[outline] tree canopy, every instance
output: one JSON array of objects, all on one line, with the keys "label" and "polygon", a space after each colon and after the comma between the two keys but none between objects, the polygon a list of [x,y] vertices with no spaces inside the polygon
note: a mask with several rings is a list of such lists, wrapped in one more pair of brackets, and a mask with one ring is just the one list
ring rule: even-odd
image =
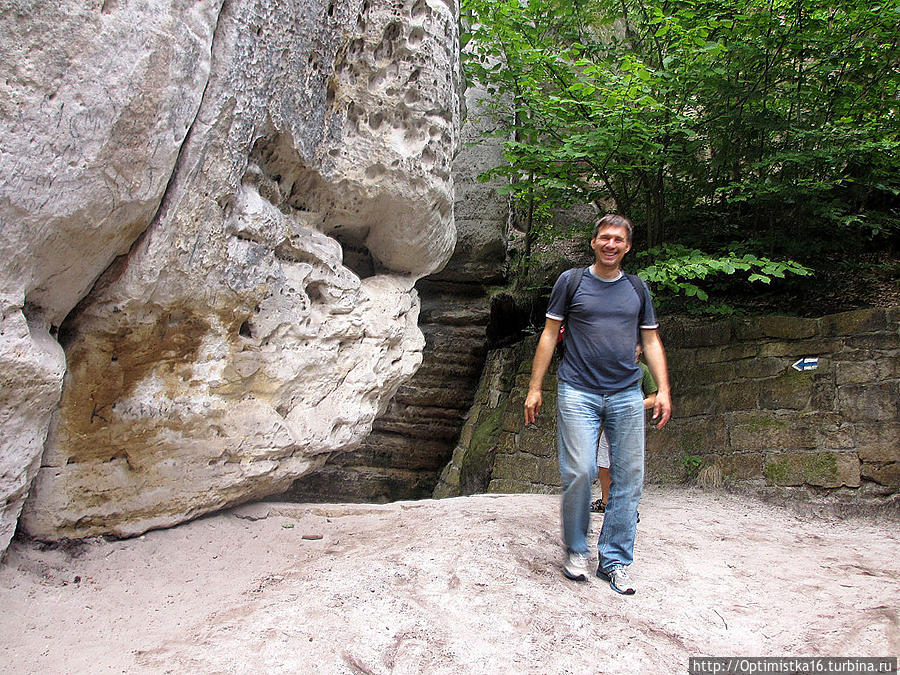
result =
[{"label": "tree canopy", "polygon": [[746,280],[763,282],[786,273],[803,274],[831,257],[880,246],[894,246],[900,231],[900,1],[813,0],[463,0],[465,68],[468,79],[487,90],[490,112],[501,121],[505,161],[484,177],[505,176],[509,190],[526,212],[532,239],[549,221],[541,216],[551,209],[590,201],[633,218],[642,250],[643,276],[673,290],[705,298],[706,292],[692,280],[744,271]]}]

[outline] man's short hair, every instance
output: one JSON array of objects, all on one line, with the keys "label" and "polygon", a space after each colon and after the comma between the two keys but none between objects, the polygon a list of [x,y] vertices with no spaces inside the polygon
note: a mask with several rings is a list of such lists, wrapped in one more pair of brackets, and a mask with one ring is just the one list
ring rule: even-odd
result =
[{"label": "man's short hair", "polygon": [[597,220],[595,224],[594,233],[592,238],[595,239],[603,227],[623,227],[627,230],[627,235],[626,239],[629,244],[632,242],[633,232],[633,225],[631,221],[624,216],[616,214],[607,214]]}]

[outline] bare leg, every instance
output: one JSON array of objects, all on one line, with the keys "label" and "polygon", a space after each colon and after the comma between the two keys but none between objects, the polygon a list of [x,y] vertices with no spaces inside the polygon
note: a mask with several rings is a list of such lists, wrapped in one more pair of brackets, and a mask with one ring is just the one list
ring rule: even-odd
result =
[{"label": "bare leg", "polygon": [[608,467],[600,467],[598,470],[598,476],[601,489],[601,494],[602,502],[605,506],[608,502],[610,491],[610,485],[611,481],[610,476],[610,472]]}]

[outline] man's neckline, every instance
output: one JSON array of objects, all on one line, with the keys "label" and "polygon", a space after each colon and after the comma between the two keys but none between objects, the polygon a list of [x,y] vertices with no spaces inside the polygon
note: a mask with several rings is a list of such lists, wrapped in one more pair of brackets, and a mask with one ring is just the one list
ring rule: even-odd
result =
[{"label": "man's neckline", "polygon": [[617,281],[622,278],[624,274],[621,269],[618,271],[618,275],[614,278],[606,278],[598,276],[594,271],[592,264],[588,269],[588,270],[592,277],[596,279],[604,282],[611,283]]}]

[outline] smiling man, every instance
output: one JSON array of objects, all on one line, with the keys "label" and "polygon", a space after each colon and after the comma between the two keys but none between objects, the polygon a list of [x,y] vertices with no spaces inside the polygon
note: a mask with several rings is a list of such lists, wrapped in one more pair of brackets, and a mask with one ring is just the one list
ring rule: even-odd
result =
[{"label": "smiling man", "polygon": [[650,294],[641,279],[624,274],[621,268],[622,259],[631,248],[633,225],[626,217],[609,214],[598,220],[590,243],[596,259],[590,268],[569,270],[561,275],[552,289],[545,324],[535,355],[524,411],[526,424],[533,423],[542,406],[542,383],[556,347],[560,327],[566,322],[564,354],[558,369],[557,415],[559,464],[563,491],[561,509],[566,558],[562,571],[569,579],[587,581],[589,547],[586,539],[590,523],[591,486],[596,475],[596,452],[601,426],[609,438],[611,489],[599,539],[597,576],[608,581],[615,591],[631,596],[636,590],[626,568],[632,563],[638,504],[642,493],[644,466],[644,426],[643,397],[640,385],[642,373],[634,355],[638,340],[643,348],[645,360],[659,388],[652,416],[659,428],[666,425],[672,410],[666,359]]}]

